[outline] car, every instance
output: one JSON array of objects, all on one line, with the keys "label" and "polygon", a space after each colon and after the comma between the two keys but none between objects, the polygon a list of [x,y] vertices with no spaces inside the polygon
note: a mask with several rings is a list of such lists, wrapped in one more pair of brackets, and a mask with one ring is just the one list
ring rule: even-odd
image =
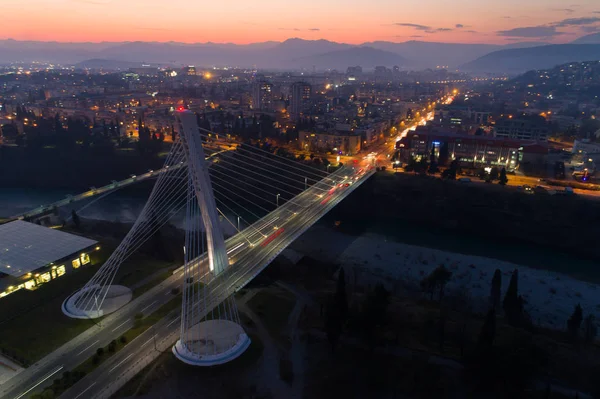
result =
[{"label": "car", "polygon": [[347,183],[343,186],[345,187],[349,187],[350,185],[351,184]]},{"label": "car", "polygon": [[534,194],[533,188],[532,187],[528,185],[524,185],[523,188],[525,194]]},{"label": "car", "polygon": [[564,192],[569,195],[573,195],[575,194],[573,188],[571,187],[565,187]]},{"label": "car", "polygon": [[471,179],[467,177],[462,177],[458,179],[459,182],[464,183],[471,183]]}]

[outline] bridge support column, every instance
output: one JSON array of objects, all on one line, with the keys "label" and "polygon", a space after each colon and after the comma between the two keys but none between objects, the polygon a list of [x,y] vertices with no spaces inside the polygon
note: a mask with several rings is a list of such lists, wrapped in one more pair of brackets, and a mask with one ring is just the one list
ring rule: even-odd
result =
[{"label": "bridge support column", "polygon": [[[186,110],[176,112],[178,130],[188,165],[187,194],[184,255],[185,261],[180,337],[172,350],[176,357],[187,364],[199,366],[210,366],[226,363],[242,354],[250,344],[250,340],[241,326],[234,297],[223,298],[221,292],[232,283],[228,278],[229,263],[210,179],[195,114]],[[201,258],[206,246],[207,258]]]}]

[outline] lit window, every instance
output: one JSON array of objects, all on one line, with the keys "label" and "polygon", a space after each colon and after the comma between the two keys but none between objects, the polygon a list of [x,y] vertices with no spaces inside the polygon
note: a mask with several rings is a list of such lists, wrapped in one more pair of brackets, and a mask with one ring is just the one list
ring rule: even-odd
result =
[{"label": "lit window", "polygon": [[79,268],[81,266],[81,262],[80,262],[79,258],[72,260],[72,267],[75,269]]},{"label": "lit window", "polygon": [[80,256],[81,264],[85,265],[86,264],[90,263],[90,259],[89,254],[83,253]]}]

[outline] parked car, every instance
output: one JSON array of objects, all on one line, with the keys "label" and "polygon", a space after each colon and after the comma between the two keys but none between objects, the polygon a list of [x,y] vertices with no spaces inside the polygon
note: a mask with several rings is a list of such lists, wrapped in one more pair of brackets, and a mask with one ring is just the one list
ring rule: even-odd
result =
[{"label": "parked car", "polygon": [[471,179],[467,177],[462,177],[458,179],[459,182],[464,183],[471,183]]}]

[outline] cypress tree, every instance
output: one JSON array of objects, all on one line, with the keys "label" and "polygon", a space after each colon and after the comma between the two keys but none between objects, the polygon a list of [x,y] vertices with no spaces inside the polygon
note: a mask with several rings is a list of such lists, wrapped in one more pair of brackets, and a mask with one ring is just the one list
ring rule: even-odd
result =
[{"label": "cypress tree", "polygon": [[509,323],[513,324],[517,324],[520,322],[522,310],[521,301],[518,294],[518,271],[519,270],[515,269],[511,277],[508,289],[504,298],[503,305],[504,311]]},{"label": "cypress tree", "polygon": [[493,277],[491,285],[490,300],[490,305],[495,309],[499,309],[500,305],[501,291],[501,279],[502,281],[501,271],[498,269],[496,269]]}]

